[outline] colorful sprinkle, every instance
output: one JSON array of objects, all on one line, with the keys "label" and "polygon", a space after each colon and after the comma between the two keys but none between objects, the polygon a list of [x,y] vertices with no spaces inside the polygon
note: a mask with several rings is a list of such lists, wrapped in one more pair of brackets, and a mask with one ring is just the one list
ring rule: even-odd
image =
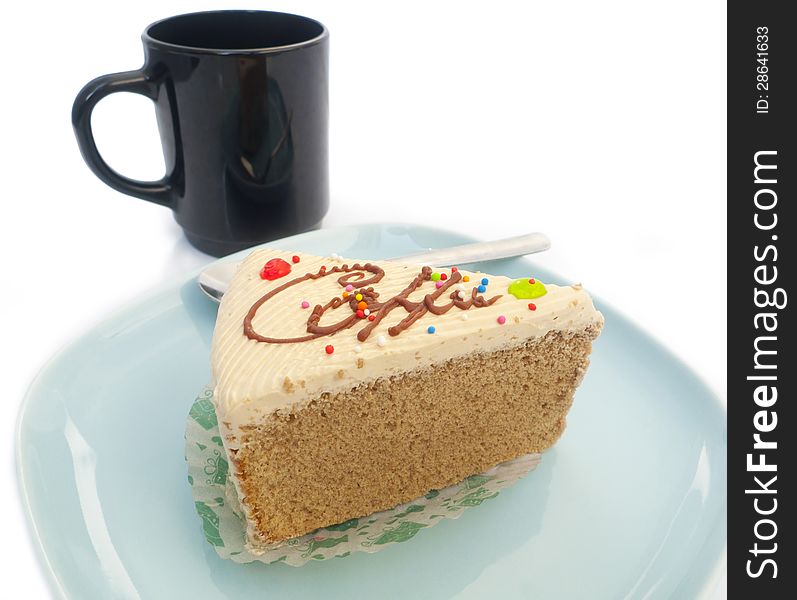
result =
[{"label": "colorful sprinkle", "polygon": [[387,342],[386,338],[382,335],[381,335],[377,337],[377,345],[380,347],[384,347],[387,343]]},{"label": "colorful sprinkle", "polygon": [[515,279],[508,287],[508,292],[518,299],[534,299],[545,295],[547,291],[543,283],[532,278]]},{"label": "colorful sprinkle", "polygon": [[436,280],[435,287],[438,289],[443,287],[443,282],[438,280],[437,282]]},{"label": "colorful sprinkle", "polygon": [[447,280],[447,274],[443,273],[440,274],[440,279],[444,281],[445,280]]},{"label": "colorful sprinkle", "polygon": [[486,292],[486,286],[484,285],[479,285],[477,289],[478,293],[482,293]]},{"label": "colorful sprinkle", "polygon": [[505,324],[506,322],[506,318],[504,315],[500,315],[497,319],[497,322],[501,325]]},{"label": "colorful sprinkle", "polygon": [[300,262],[300,257],[296,255],[295,255],[293,256],[292,257],[292,262],[295,264]]},{"label": "colorful sprinkle", "polygon": [[366,308],[364,311],[364,315],[366,316],[370,316],[370,310]]},{"label": "colorful sprinkle", "polygon": [[427,332],[430,334],[434,334],[436,330],[437,329],[433,326],[429,326],[427,329]]},{"label": "colorful sprinkle", "polygon": [[360,300],[361,302],[363,298],[362,294],[359,293],[355,295],[355,299],[359,302]]},{"label": "colorful sprinkle", "polygon": [[463,276],[463,282],[468,282],[470,281],[470,277],[467,275]]},{"label": "colorful sprinkle", "polygon": [[431,280],[437,282],[435,281],[439,281],[441,278],[441,274],[437,272],[433,272],[431,275]]},{"label": "colorful sprinkle", "polygon": [[482,278],[481,283],[481,284],[486,286],[487,285],[489,284],[489,279],[487,278]]},{"label": "colorful sprinkle", "polygon": [[348,298],[349,294],[348,292],[344,291],[342,294],[343,299]]},{"label": "colorful sprinkle", "polygon": [[364,301],[360,301],[357,305],[357,309],[360,310],[364,311],[367,307],[368,306],[366,302]]},{"label": "colorful sprinkle", "polygon": [[359,345],[355,345],[353,349],[355,353],[359,353],[362,352],[362,347],[358,344]]},{"label": "colorful sprinkle", "polygon": [[458,268],[454,266],[455,267],[451,267],[452,274],[453,273],[458,271]]},{"label": "colorful sprinkle", "polygon": [[534,311],[535,311],[537,307],[536,306],[534,303],[529,303],[528,306],[529,310]]},{"label": "colorful sprinkle", "polygon": [[347,284],[345,288],[346,291],[349,292],[353,291],[354,288],[352,284]]},{"label": "colorful sprinkle", "polygon": [[331,355],[334,351],[334,346],[332,345],[326,345],[325,350],[325,352],[329,355]]},{"label": "colorful sprinkle", "polygon": [[376,316],[372,314],[368,316],[368,320],[370,321],[374,321],[375,317]]},{"label": "colorful sprinkle", "polygon": [[305,309],[309,308],[310,305],[308,301],[304,300],[301,303],[301,308]]},{"label": "colorful sprinkle", "polygon": [[358,318],[365,318],[365,315],[363,310],[362,309],[358,309],[355,313]]},{"label": "colorful sprinkle", "polygon": [[259,273],[262,280],[275,280],[284,276],[291,272],[291,265],[284,260],[277,258],[267,261]]},{"label": "colorful sprinkle", "polygon": [[465,292],[461,290],[457,292],[457,296],[460,300],[464,300],[465,298]]}]

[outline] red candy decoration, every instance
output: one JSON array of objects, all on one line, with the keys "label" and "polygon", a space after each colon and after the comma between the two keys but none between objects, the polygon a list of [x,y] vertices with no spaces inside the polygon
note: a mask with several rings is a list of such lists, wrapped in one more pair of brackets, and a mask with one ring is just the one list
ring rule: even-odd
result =
[{"label": "red candy decoration", "polygon": [[372,314],[368,316],[368,320],[370,321],[374,321],[375,319],[375,315]]},{"label": "red candy decoration", "polygon": [[334,346],[332,345],[327,345],[325,348],[325,352],[330,355],[334,352]]},{"label": "red candy decoration", "polygon": [[268,261],[260,271],[260,278],[266,280],[275,280],[284,276],[291,272],[291,266],[286,261],[276,258]]},{"label": "red candy decoration", "polygon": [[441,280],[445,280],[447,279],[447,275],[445,273],[441,273],[440,278]]},{"label": "red candy decoration", "polygon": [[530,278],[529,281],[529,283],[533,285],[534,283],[535,285],[536,281],[534,278]]},{"label": "red candy decoration", "polygon": [[458,271],[458,268],[456,267],[451,267],[452,274],[453,273]]},{"label": "red candy decoration", "polygon": [[533,310],[532,311],[536,310],[536,305],[533,303],[529,303],[528,306],[529,310]]},{"label": "red candy decoration", "polygon": [[363,318],[365,317],[364,312],[363,310],[358,309],[355,314],[359,318]]},{"label": "red candy decoration", "polygon": [[295,255],[293,256],[292,257],[292,261],[294,264],[300,262],[300,257],[296,255]]}]

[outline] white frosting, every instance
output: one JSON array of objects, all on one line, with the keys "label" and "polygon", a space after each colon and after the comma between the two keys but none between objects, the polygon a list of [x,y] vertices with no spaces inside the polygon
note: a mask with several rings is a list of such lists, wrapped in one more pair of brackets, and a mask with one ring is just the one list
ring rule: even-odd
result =
[{"label": "white frosting", "polygon": [[[266,249],[253,252],[241,265],[219,307],[212,348],[212,368],[215,385],[214,396],[219,420],[225,433],[235,433],[241,425],[254,422],[275,411],[287,409],[316,397],[321,393],[345,390],[361,383],[423,367],[476,351],[491,351],[515,345],[553,330],[574,330],[603,323],[603,319],[582,287],[546,284],[547,294],[535,299],[517,299],[508,292],[509,278],[460,270],[471,279],[464,284],[466,299],[485,276],[490,280],[483,298],[488,299],[501,294],[501,298],[489,307],[470,307],[467,312],[455,307],[443,315],[426,314],[397,336],[391,336],[387,330],[408,315],[401,306],[393,310],[362,343],[356,335],[369,321],[365,320],[335,334],[299,343],[272,344],[251,340],[244,334],[243,321],[252,304],[269,291],[309,272],[316,273],[321,268],[369,261],[315,256],[298,253],[300,263],[291,263],[292,253]],[[291,286],[265,303],[252,321],[256,332],[271,337],[298,337],[307,334],[306,323],[314,306],[324,304],[344,291],[338,282],[339,273]],[[385,270],[385,277],[373,286],[382,303],[404,290],[418,274],[421,267],[381,261],[371,261]],[[262,280],[258,273],[271,258],[281,258],[292,265],[291,274],[273,281]],[[352,313],[348,302],[335,309],[326,310],[320,325],[336,323]],[[409,297],[416,301],[435,291],[435,282],[426,282]],[[447,292],[436,302],[441,305],[449,301]],[[325,352],[326,345],[335,346],[332,355]],[[498,316],[506,317],[504,325],[498,324]],[[536,304],[536,310],[529,310],[529,302]],[[450,268],[437,270],[450,275]],[[310,308],[300,307],[306,299]],[[426,331],[431,324],[436,333]]]}]

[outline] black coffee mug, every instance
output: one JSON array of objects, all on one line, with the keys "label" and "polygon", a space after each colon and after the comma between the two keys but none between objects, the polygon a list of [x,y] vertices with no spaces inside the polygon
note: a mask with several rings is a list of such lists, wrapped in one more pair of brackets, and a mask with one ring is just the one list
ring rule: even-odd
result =
[{"label": "black coffee mug", "polygon": [[[147,27],[142,36],[146,62],[141,69],[99,77],[82,88],[73,105],[72,120],[80,151],[89,167],[99,178],[115,190],[171,208],[190,243],[204,252],[219,256],[272,239],[317,228],[328,209],[329,197],[328,168],[328,32],[320,22],[300,16],[275,12],[234,10],[187,14],[161,20]],[[91,131],[91,112],[99,100],[113,92],[134,92],[153,99],[168,173],[160,181],[146,182],[132,180],[114,171],[100,156]]]}]

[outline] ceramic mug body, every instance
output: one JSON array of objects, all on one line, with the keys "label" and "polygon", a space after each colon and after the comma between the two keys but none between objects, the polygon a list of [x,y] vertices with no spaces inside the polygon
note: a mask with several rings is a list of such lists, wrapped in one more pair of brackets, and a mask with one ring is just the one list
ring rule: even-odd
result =
[{"label": "ceramic mug body", "polygon": [[[81,154],[96,175],[115,190],[169,207],[191,243],[202,251],[219,256],[265,241],[317,228],[328,208],[328,32],[321,23],[298,15],[260,11],[217,11],[176,16],[151,24],[142,34],[146,61],[141,69],[99,77],[85,86],[74,102],[72,119]],[[141,93],[154,101],[168,174],[157,182],[132,181],[112,169],[102,160],[93,138],[90,121],[92,109],[101,98],[116,91]]]}]

